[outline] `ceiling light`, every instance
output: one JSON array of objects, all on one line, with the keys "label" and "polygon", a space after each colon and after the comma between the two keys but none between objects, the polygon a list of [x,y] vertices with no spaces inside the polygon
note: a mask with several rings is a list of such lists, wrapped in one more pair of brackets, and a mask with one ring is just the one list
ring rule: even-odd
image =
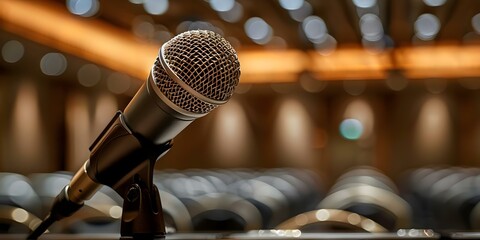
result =
[{"label": "ceiling light", "polygon": [[146,12],[152,15],[159,15],[163,14],[168,10],[169,6],[169,1],[167,0],[145,0],[143,4],[144,8]]},{"label": "ceiling light", "polygon": [[41,70],[45,75],[54,76],[58,76],[62,74],[66,69],[67,65],[67,61],[65,57],[65,56],[60,53],[48,53],[41,58],[40,65]]},{"label": "ceiling light", "polygon": [[78,70],[77,75],[78,80],[80,84],[86,87],[92,87],[94,86],[100,81],[101,77],[101,71],[99,67],[97,65],[93,64],[85,64]]},{"label": "ceiling light", "polygon": [[145,39],[150,39],[153,37],[155,29],[154,24],[153,18],[147,15],[141,15],[139,16],[138,16],[133,19],[132,28],[134,34],[138,37]]},{"label": "ceiling light", "polygon": [[423,0],[423,2],[427,5],[432,7],[436,7],[444,5],[446,2],[446,0]]},{"label": "ceiling light", "polygon": [[357,7],[360,8],[370,8],[376,5],[377,3],[377,1],[375,0],[352,0],[353,4]]},{"label": "ceiling light", "polygon": [[401,73],[397,72],[391,72],[386,79],[386,85],[392,90],[396,91],[400,91],[404,89],[408,86],[408,81]]},{"label": "ceiling light", "polygon": [[377,15],[369,13],[367,13],[360,18],[360,28],[363,38],[364,38],[369,41],[377,41],[381,39],[383,37],[384,33],[383,27],[380,19]]},{"label": "ceiling light", "polygon": [[304,0],[279,0],[279,5],[280,3],[281,7],[287,10],[295,10],[301,8],[304,3]]},{"label": "ceiling light", "polygon": [[22,43],[18,41],[14,40],[10,40],[3,45],[2,50],[2,56],[5,61],[9,63],[13,63],[17,62],[23,57],[24,53],[24,47]]},{"label": "ceiling light", "polygon": [[425,84],[427,91],[431,92],[429,93],[438,94],[444,92],[447,87],[447,81],[444,79],[427,79],[425,80]]},{"label": "ceiling light", "polygon": [[271,38],[273,34],[273,31],[271,27],[262,19],[258,17],[252,17],[246,21],[244,26],[246,34],[250,38],[255,42],[259,44],[264,44],[268,42]]},{"label": "ceiling light", "polygon": [[67,0],[66,5],[67,3],[67,9],[73,14],[85,17],[90,17],[94,15],[98,12],[99,8],[99,4],[98,0]]},{"label": "ceiling light", "polygon": [[235,2],[233,7],[230,10],[226,11],[218,12],[219,16],[225,21],[232,23],[238,22],[243,16],[243,7],[240,3],[236,2]]},{"label": "ceiling light", "polygon": [[188,28],[189,30],[191,23],[192,25],[192,21],[184,21],[179,24],[178,25],[176,28],[176,33],[178,34],[182,33],[186,31],[188,31]]},{"label": "ceiling light", "polygon": [[130,78],[129,76],[122,73],[116,72],[113,73],[108,76],[107,81],[107,86],[108,88],[112,93],[119,94],[125,93],[130,87],[131,83]]},{"label": "ceiling light", "polygon": [[417,37],[422,40],[430,40],[435,38],[439,31],[441,26],[441,24],[438,18],[434,15],[426,13],[419,16],[415,22],[414,27],[416,34]]},{"label": "ceiling light", "polygon": [[229,11],[234,7],[235,1],[236,0],[210,0],[209,3],[212,9],[213,9],[218,12],[224,12]]},{"label": "ceiling light", "polygon": [[314,45],[317,52],[324,56],[328,55],[332,53],[336,50],[337,45],[337,41],[335,38],[328,34],[326,34],[326,37],[320,42],[314,44],[316,45]]},{"label": "ceiling light", "polygon": [[382,38],[378,40],[374,41],[369,41],[368,39],[364,38],[362,38],[362,44],[365,49],[373,53],[376,53],[384,51],[386,47],[386,41]]},{"label": "ceiling light", "polygon": [[475,31],[475,32],[480,33],[480,13],[476,14],[476,15],[472,17],[471,22],[472,26]]},{"label": "ceiling light", "polygon": [[316,79],[309,73],[302,73],[299,78],[299,82],[302,88],[306,91],[312,93],[316,93],[321,91],[326,88],[327,84],[325,81],[321,81],[317,79]]},{"label": "ceiling light", "polygon": [[308,16],[302,23],[302,27],[305,34],[310,41],[314,43],[321,43],[327,36],[328,30],[327,32],[327,27],[323,19],[317,16]]},{"label": "ceiling light", "polygon": [[143,4],[144,2],[144,0],[130,0],[128,1],[134,4]]},{"label": "ceiling light", "polygon": [[366,88],[366,84],[364,81],[358,80],[353,80],[351,81],[343,81],[343,86],[345,91],[349,94],[353,96],[357,96],[362,94],[365,90]]},{"label": "ceiling light", "polygon": [[350,118],[351,119],[346,119],[342,121],[339,128],[340,132],[340,133],[345,139],[352,140],[356,140],[360,138],[363,132],[363,127],[362,123],[359,120]]},{"label": "ceiling light", "polygon": [[294,10],[290,10],[289,13],[290,17],[295,20],[299,22],[301,22],[306,18],[311,15],[312,15],[313,11],[311,4],[306,1],[304,1],[302,6],[299,8]]}]

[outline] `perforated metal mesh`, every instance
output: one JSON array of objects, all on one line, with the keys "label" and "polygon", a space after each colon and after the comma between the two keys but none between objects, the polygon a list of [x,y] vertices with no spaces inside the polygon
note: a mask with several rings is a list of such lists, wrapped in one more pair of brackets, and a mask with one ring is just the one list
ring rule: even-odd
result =
[{"label": "perforated metal mesh", "polygon": [[[240,65],[235,51],[227,41],[222,37],[214,32],[203,30],[195,30],[180,34],[166,43],[164,50],[165,59],[167,64],[178,77],[195,91],[208,98],[219,101],[225,101],[229,99],[233,93],[235,88],[238,84],[240,75]],[[154,76],[156,83],[160,90],[172,103],[189,112],[202,114],[213,110],[217,105],[200,100],[189,93],[174,81],[163,68],[157,58],[154,68]]]},{"label": "perforated metal mesh", "polygon": [[179,107],[190,112],[200,114],[207,113],[216,108],[217,105],[207,103],[198,99],[190,94],[173,80],[170,77],[161,65],[157,57],[153,70],[153,74],[157,85],[162,93],[173,103]]}]

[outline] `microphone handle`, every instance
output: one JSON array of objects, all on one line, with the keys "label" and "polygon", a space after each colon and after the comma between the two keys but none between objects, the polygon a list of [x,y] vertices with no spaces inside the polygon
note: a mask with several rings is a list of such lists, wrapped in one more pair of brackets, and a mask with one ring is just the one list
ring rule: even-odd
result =
[{"label": "microphone handle", "polygon": [[134,169],[148,158],[144,153],[138,136],[134,136],[131,131],[122,120],[122,112],[118,111],[102,132],[88,149],[91,151],[90,157],[76,173],[65,189],[67,198],[72,202],[82,205],[84,201],[88,200],[95,194],[102,184],[114,188],[135,172]]}]

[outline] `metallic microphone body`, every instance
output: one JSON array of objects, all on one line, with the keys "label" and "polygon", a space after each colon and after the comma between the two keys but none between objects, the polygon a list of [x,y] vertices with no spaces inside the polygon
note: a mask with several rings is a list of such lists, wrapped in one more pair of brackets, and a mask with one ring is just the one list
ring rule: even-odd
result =
[{"label": "metallic microphone body", "polygon": [[202,30],[195,30],[180,34],[163,45],[148,78],[123,112],[118,111],[110,122],[90,147],[90,157],[55,199],[50,212],[44,220],[27,238],[36,239],[54,222],[71,215],[81,208],[86,200],[90,199],[103,184],[116,190],[124,199],[121,236],[136,236],[140,239],[164,236],[165,231],[159,194],[157,189],[152,182],[154,163],[170,149],[172,139],[190,124],[194,120],[207,114],[212,110],[228,101],[239,82],[240,68],[236,52],[224,38],[214,32]]},{"label": "metallic microphone body", "polygon": [[[240,73],[240,65],[235,51],[227,41],[217,34],[209,31],[198,30],[186,32],[177,36],[164,44],[161,48],[147,80],[140,89],[122,113],[118,113],[107,127],[90,148],[91,152],[90,158],[74,176],[70,183],[65,189],[67,198],[71,201],[81,204],[86,200],[90,199],[102,184],[113,187],[121,183],[123,179],[129,178],[135,173],[134,169],[140,167],[146,156],[140,151],[145,148],[145,143],[155,145],[168,143],[194,120],[205,115],[218,106],[227,102],[239,81]],[[144,140],[140,142],[128,137],[123,137],[131,135]]]},{"label": "metallic microphone body", "polygon": [[[133,168],[142,166],[137,161],[144,162],[143,157],[135,159],[131,156],[136,151],[140,150],[143,146],[130,137],[120,137],[135,134],[158,144],[166,143],[171,140],[190,124],[195,118],[179,113],[172,108],[159,97],[158,88],[153,81],[152,72],[146,82],[140,89],[125,109],[123,113],[118,113],[107,127],[90,148],[92,152],[90,157],[76,173],[69,184],[65,189],[67,198],[71,201],[80,204],[92,197],[102,185],[113,185],[120,184],[122,179],[127,179],[135,172]],[[111,135],[122,135],[113,137]]]}]

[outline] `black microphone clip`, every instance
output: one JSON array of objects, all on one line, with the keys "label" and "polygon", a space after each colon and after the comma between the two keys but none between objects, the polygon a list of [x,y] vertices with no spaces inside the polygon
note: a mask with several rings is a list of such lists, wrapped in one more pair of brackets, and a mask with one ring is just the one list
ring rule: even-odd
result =
[{"label": "black microphone clip", "polygon": [[138,134],[133,133],[123,119],[122,111],[118,111],[105,129],[94,142],[90,148],[91,153],[89,163],[86,167],[86,171],[90,178],[99,183],[110,187],[116,191],[124,200],[121,224],[121,239],[160,239],[165,237],[165,226],[159,192],[157,188],[153,183],[154,166],[157,160],[167,153],[172,146],[172,140],[162,144],[156,144]]}]

